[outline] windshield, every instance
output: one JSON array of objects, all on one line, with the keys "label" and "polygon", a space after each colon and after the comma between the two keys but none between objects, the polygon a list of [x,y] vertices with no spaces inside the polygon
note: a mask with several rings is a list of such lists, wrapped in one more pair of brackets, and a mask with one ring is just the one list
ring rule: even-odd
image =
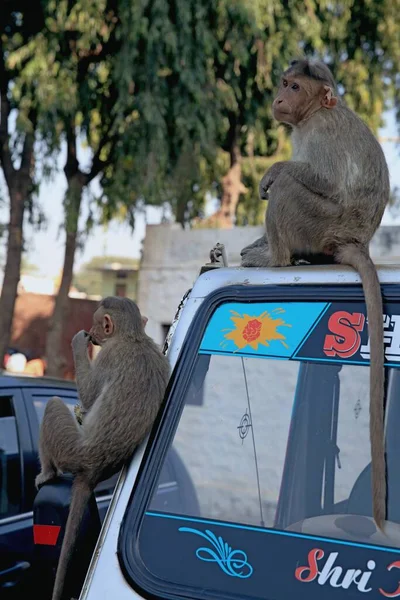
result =
[{"label": "windshield", "polygon": [[[329,587],[363,591],[377,566],[374,554],[391,552],[398,558],[396,547],[400,547],[400,487],[396,475],[400,447],[400,438],[395,427],[387,427],[388,499],[388,523],[386,537],[376,529],[372,518],[369,427],[369,347],[364,305],[320,302],[263,303],[226,303],[216,310],[203,336],[184,398],[183,409],[167,453],[175,452],[183,461],[185,477],[176,478],[180,501],[170,494],[160,495],[165,475],[162,468],[138,535],[141,559],[159,577],[168,579],[177,572],[171,548],[180,555],[178,583],[191,587],[207,576],[212,587],[241,597],[286,598],[278,589],[287,588],[288,595],[305,593],[303,587],[293,588],[293,582],[308,583],[321,576],[325,563],[329,565],[322,579]],[[399,372],[396,368],[400,355],[396,314],[385,316],[388,399],[387,413],[398,419],[398,396]],[[277,593],[262,593],[254,573],[262,578],[267,553],[274,566],[268,582]],[[287,555],[294,558],[290,581],[278,581]],[[396,569],[387,574],[386,555],[382,568],[390,592],[397,589]],[[307,598],[320,598],[321,588],[317,584],[314,597],[306,586]],[[344,564],[355,569],[345,580]],[[161,566],[159,552],[165,552]],[[158,550],[150,541],[156,538]]]}]

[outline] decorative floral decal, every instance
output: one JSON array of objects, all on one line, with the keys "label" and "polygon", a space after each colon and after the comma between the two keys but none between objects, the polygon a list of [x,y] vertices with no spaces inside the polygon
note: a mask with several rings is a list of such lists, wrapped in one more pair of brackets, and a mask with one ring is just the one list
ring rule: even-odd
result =
[{"label": "decorative floral decal", "polygon": [[226,575],[243,579],[248,578],[253,574],[253,567],[248,563],[246,553],[240,550],[234,550],[220,537],[217,538],[210,530],[205,530],[205,533],[196,529],[185,527],[181,527],[178,531],[192,533],[200,536],[207,540],[215,549],[205,547],[201,547],[196,550],[196,556],[201,560],[207,562],[216,562]]},{"label": "decorative floral decal", "polygon": [[[286,337],[281,333],[277,331],[278,327],[291,327],[291,325],[286,323],[283,319],[272,315],[266,311],[258,316],[250,316],[246,314],[241,315],[234,311],[230,311],[232,315],[231,319],[236,327],[231,330],[222,330],[229,332],[224,335],[224,339],[233,341],[239,351],[248,345],[256,351],[259,345],[268,346],[270,341],[277,340],[286,348],[289,348],[285,341]],[[271,312],[280,314],[286,312],[281,308],[276,308]],[[226,342],[223,341],[220,345],[225,346]]]}]

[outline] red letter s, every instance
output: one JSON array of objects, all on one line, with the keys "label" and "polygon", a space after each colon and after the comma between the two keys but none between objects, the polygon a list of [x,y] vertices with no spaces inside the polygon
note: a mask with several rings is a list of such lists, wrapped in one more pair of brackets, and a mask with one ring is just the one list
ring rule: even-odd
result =
[{"label": "red letter s", "polygon": [[[311,582],[317,577],[318,573],[317,561],[323,558],[324,554],[324,551],[316,548],[311,550],[308,555],[308,566],[298,567],[295,571],[295,575],[296,579],[302,582]],[[303,579],[302,575],[306,572],[310,573],[305,577]]]},{"label": "red letter s", "polygon": [[[393,593],[389,593],[385,592],[382,588],[379,588],[379,592],[384,596],[388,598],[394,598],[400,596],[400,584]],[[396,561],[396,562],[391,563],[387,568],[389,571],[393,568],[400,568],[400,561]]]},{"label": "red letter s", "polygon": [[328,322],[328,327],[332,334],[327,334],[325,338],[323,350],[327,356],[338,356],[341,358],[348,358],[354,355],[360,348],[361,340],[359,332],[363,330],[365,322],[365,316],[360,313],[349,313],[342,310],[332,314]]}]

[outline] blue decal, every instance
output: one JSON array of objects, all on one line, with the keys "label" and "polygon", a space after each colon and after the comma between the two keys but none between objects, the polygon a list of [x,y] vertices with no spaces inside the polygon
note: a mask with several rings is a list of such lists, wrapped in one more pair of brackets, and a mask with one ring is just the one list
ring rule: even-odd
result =
[{"label": "blue decal", "polygon": [[200,353],[225,354],[235,354],[241,356],[260,356],[283,359],[292,357],[305,337],[309,335],[331,303],[319,302],[285,302],[283,303],[254,303],[250,304],[236,303],[227,303],[218,308],[209,322],[200,347]]},{"label": "blue decal", "polygon": [[219,566],[227,575],[244,579],[249,578],[253,572],[253,567],[247,561],[247,557],[246,553],[240,550],[234,550],[220,537],[217,538],[210,530],[206,530],[205,533],[195,529],[186,527],[180,527],[178,531],[183,532],[193,533],[206,539],[216,549],[216,553],[212,548],[201,547],[196,550],[196,555],[200,560],[208,562],[217,562]]}]

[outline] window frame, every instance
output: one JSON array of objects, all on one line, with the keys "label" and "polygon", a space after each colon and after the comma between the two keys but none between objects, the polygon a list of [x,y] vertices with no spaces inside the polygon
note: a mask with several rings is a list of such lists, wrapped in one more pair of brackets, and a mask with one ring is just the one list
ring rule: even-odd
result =
[{"label": "window frame", "polygon": [[36,427],[31,427],[32,438],[32,442],[35,453],[38,451],[38,445],[40,422],[34,403],[34,396],[48,396],[49,399],[55,396],[59,396],[63,401],[63,398],[68,398],[73,399],[75,403],[78,403],[79,398],[77,389],[66,387],[48,386],[28,386],[22,389],[30,422],[35,423]]},{"label": "window frame", "polygon": [[3,522],[7,522],[11,518],[15,520],[19,515],[23,515],[29,511],[29,501],[27,487],[27,480],[26,465],[32,453],[32,441],[25,407],[21,390],[15,387],[0,387],[0,402],[3,397],[11,398],[12,406],[16,423],[16,427],[20,462],[20,475],[21,479],[20,498],[20,505],[18,514],[6,517],[6,516],[0,517],[0,526]]},{"label": "window frame", "polygon": [[[201,304],[186,334],[181,351],[171,376],[160,412],[152,429],[130,497],[121,523],[117,547],[117,554],[121,570],[130,586],[144,598],[166,600],[182,600],[183,597],[200,598],[196,588],[192,589],[184,586],[157,580],[148,570],[136,551],[140,528],[147,507],[153,495],[161,469],[176,432],[184,406],[186,394],[192,377],[201,341],[211,316],[218,307],[229,302],[241,302],[245,304],[260,302],[366,302],[361,284],[306,284],[296,286],[290,285],[234,285],[221,288],[208,295]],[[400,284],[381,284],[383,304],[389,302],[400,302]],[[217,594],[203,589],[200,596],[204,600],[229,599],[234,597],[229,592]]]}]

